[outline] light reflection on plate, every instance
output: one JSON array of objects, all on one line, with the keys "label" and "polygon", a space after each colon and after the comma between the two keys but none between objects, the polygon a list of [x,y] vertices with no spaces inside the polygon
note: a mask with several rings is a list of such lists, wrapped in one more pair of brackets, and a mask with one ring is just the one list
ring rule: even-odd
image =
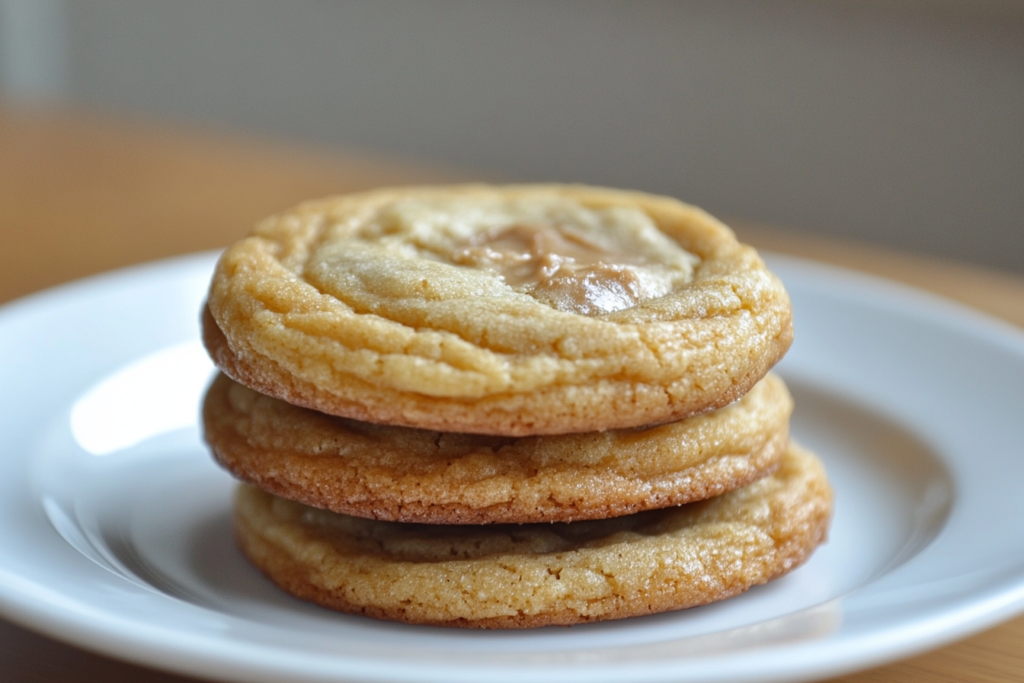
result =
[{"label": "light reflection on plate", "polygon": [[214,368],[200,342],[195,340],[159,350],[127,365],[113,374],[102,379],[73,404],[70,417],[71,431],[78,444],[92,455],[105,455],[125,449],[164,433],[195,426],[197,411],[196,399],[210,382]]}]

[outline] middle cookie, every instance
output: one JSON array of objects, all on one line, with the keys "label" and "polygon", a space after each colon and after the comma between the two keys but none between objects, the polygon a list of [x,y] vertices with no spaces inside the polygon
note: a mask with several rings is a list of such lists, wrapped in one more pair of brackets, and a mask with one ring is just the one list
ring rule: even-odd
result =
[{"label": "middle cookie", "polygon": [[736,403],[715,411],[657,427],[553,436],[519,438],[450,433],[372,424],[322,414],[256,393],[221,374],[210,387],[203,408],[205,436],[219,462],[237,477],[273,494],[340,513],[382,520],[442,524],[524,523],[608,518],[710,498],[756,480],[776,469],[787,447],[792,400],[782,380],[770,374]]}]

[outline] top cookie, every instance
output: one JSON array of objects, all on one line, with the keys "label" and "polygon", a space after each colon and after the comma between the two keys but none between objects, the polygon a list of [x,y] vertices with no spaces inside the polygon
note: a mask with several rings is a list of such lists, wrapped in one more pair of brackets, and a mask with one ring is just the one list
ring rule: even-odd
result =
[{"label": "top cookie", "polygon": [[258,224],[252,235],[227,249],[216,267],[204,320],[204,340],[216,363],[236,381],[294,404],[355,419],[443,431],[515,436],[596,431],[666,422],[728,404],[744,394],[784,354],[792,339],[790,304],[781,283],[769,273],[754,250],[738,243],[728,228],[700,210],[671,199],[630,192],[575,186],[465,186],[382,190],[307,203]]}]

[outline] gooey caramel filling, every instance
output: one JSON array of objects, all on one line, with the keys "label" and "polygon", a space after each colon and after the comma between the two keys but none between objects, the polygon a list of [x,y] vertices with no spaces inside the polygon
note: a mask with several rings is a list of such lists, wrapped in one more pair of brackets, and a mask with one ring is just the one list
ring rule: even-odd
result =
[{"label": "gooey caramel filling", "polygon": [[522,222],[496,231],[476,235],[467,246],[454,252],[450,260],[456,264],[491,270],[496,273],[511,287],[529,294],[558,310],[588,315],[596,315],[629,308],[644,300],[664,295],[658,282],[649,278],[645,281],[636,267],[648,265],[649,260],[642,255],[608,251],[571,229],[557,230],[549,226]]},{"label": "gooey caramel filling", "polygon": [[[568,198],[541,195],[527,198],[506,198],[495,196],[402,199],[379,206],[372,213],[336,226],[345,239],[335,239],[319,249],[306,270],[326,292],[336,291],[345,300],[368,284],[380,296],[391,300],[424,297],[423,279],[437,278],[430,295],[452,297],[526,295],[555,310],[593,316],[628,309],[646,301],[668,295],[691,281],[701,260],[660,229],[652,216],[634,206],[588,206]],[[430,264],[457,265],[462,272],[443,275]]]}]

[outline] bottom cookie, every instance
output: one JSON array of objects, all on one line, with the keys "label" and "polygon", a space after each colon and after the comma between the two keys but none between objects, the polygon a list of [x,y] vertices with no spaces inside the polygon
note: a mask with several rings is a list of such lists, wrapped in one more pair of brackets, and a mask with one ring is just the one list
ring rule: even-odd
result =
[{"label": "bottom cookie", "polygon": [[234,504],[236,535],[243,551],[267,576],[290,594],[337,610],[407,623],[476,628],[522,628],[616,619],[687,608],[731,597],[782,575],[803,563],[826,538],[833,496],[821,464],[811,453],[792,445],[776,473],[749,486],[703,502],[610,519],[567,523],[479,526],[396,523],[357,518],[305,506],[243,484]]}]

